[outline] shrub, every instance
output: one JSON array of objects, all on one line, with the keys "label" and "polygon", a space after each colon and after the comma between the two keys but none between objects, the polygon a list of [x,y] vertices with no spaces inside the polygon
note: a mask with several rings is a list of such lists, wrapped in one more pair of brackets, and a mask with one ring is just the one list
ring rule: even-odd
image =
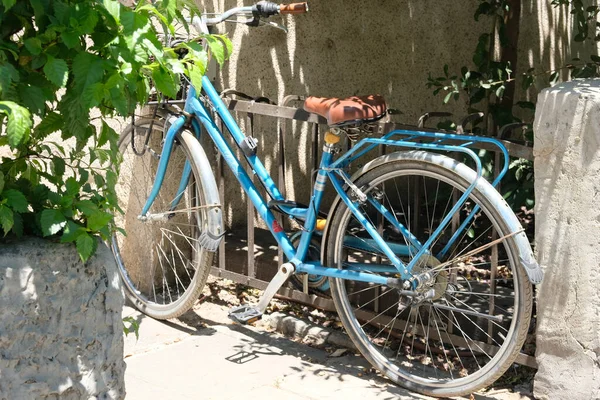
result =
[{"label": "shrub", "polygon": [[[97,242],[93,236],[110,237],[112,214],[118,210],[115,188],[119,166],[118,135],[107,123],[108,118],[129,115],[147,100],[152,85],[159,94],[174,98],[179,88],[179,75],[184,74],[197,86],[204,71],[208,55],[197,41],[182,42],[174,48],[166,47],[164,38],[175,33],[174,23],[178,23],[190,32],[182,12],[192,16],[198,12],[191,0],[139,1],[135,8],[128,8],[114,0],[0,0],[0,145],[4,151],[0,167],[0,224],[5,237],[32,235],[59,238],[61,242],[75,242],[83,262],[94,253]],[[209,48],[221,62],[230,48],[230,41],[211,38]],[[92,110],[97,110],[97,118],[91,118]],[[64,146],[68,139],[72,145]]]}]

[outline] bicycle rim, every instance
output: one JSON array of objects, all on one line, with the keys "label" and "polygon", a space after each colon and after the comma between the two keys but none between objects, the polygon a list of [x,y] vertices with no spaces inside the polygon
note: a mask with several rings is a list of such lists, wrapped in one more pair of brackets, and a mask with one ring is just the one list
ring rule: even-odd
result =
[{"label": "bicycle rim", "polygon": [[[137,308],[148,315],[158,319],[165,319],[179,316],[189,309],[198,297],[206,281],[213,255],[199,246],[198,240],[204,221],[203,207],[205,203],[202,193],[198,171],[190,156],[190,148],[195,140],[190,132],[184,131],[177,135],[161,189],[148,213],[159,217],[152,221],[143,221],[138,218],[152,188],[163,144],[163,122],[155,120],[147,147],[142,155],[135,154],[131,144],[131,131],[124,132],[119,143],[123,159],[117,185],[119,205],[124,213],[116,216],[115,224],[127,233],[118,232],[113,237],[112,244],[122,280],[129,298]],[[138,152],[143,149],[146,135],[150,126],[150,120],[139,120],[134,131],[135,148]],[[187,159],[191,162],[191,174],[184,191],[179,189],[183,168]]]},{"label": "bicycle rim", "polygon": [[[430,272],[432,277],[422,291],[435,290],[435,297],[417,302],[388,287],[333,279],[331,292],[345,328],[363,355],[393,381],[417,392],[438,396],[455,396],[473,392],[496,380],[515,359],[526,336],[531,310],[531,288],[518,264],[517,250],[500,215],[479,191],[474,190],[453,223],[449,224],[434,243],[431,255],[415,266],[414,274]],[[384,164],[364,174],[356,183],[365,192],[377,195],[398,221],[414,234],[420,242],[424,243],[469,184],[453,171],[434,164],[413,160]],[[327,263],[338,268],[350,268],[353,263],[391,265],[384,254],[374,246],[368,235],[343,203],[335,212],[327,241]],[[360,208],[388,243],[407,250],[397,254],[406,264],[416,252],[407,239],[367,203]],[[440,253],[460,224],[473,210],[476,204],[482,208],[445,256]],[[391,278],[397,274],[370,271]],[[500,239],[497,248],[489,247],[490,242]]]}]

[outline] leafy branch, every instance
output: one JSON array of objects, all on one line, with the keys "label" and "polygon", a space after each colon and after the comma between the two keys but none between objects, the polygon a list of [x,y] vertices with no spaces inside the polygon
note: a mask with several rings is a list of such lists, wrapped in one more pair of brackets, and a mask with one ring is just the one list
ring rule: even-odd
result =
[{"label": "leafy branch", "polygon": [[[94,252],[97,244],[96,235],[106,239],[110,237],[112,216],[119,211],[115,189],[120,161],[118,149],[118,134],[109,124],[110,118],[127,116],[147,101],[152,87],[166,97],[178,96],[182,74],[198,86],[206,67],[207,53],[196,40],[184,40],[172,48],[165,44],[165,37],[177,34],[176,25],[181,25],[189,35],[189,27],[181,10],[192,16],[198,12],[193,0],[140,0],[134,8],[129,8],[114,0],[55,0],[51,2],[0,0],[0,145],[10,149],[11,156],[0,161],[0,228],[5,235],[33,235],[55,237],[61,241],[75,243],[82,260],[86,261]],[[216,60],[222,63],[231,52],[231,42],[224,36],[203,36]],[[74,140],[72,149],[57,141]],[[98,110],[100,115],[92,117],[91,110]]]}]

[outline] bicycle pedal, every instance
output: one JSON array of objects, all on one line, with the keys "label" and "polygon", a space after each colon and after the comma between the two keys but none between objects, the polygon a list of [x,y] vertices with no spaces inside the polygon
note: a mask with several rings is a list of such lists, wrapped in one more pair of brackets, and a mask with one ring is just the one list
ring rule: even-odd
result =
[{"label": "bicycle pedal", "polygon": [[228,317],[234,321],[241,324],[249,324],[256,321],[261,317],[263,313],[254,306],[248,305],[239,305],[241,306],[232,307],[229,312]]}]

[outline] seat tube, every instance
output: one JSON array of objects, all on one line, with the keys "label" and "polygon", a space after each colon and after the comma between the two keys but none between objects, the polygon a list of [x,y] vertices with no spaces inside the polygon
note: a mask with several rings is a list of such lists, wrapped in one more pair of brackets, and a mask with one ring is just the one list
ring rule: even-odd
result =
[{"label": "seat tube", "polygon": [[327,181],[327,169],[330,164],[333,157],[335,146],[339,140],[339,137],[328,131],[325,136],[325,143],[320,164],[313,189],[313,193],[310,200],[304,227],[304,231],[302,235],[297,249],[296,256],[296,260],[304,261],[310,245],[310,241],[315,230],[318,216],[318,211],[320,207]]}]

